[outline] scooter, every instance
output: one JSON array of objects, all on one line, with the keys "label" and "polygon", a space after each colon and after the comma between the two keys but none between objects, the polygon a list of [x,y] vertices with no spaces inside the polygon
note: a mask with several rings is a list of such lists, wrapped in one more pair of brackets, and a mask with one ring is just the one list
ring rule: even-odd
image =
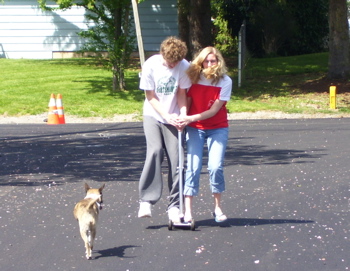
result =
[{"label": "scooter", "polygon": [[189,227],[193,232],[195,229],[195,220],[193,219],[189,222],[185,222],[184,219],[184,206],[183,185],[183,168],[184,170],[183,163],[183,154],[182,156],[183,150],[182,146],[183,136],[182,131],[178,131],[178,140],[179,160],[179,168],[178,166],[179,174],[179,192],[180,218],[180,222],[175,222],[169,219],[168,230],[172,230],[177,227],[180,228],[187,228]]}]

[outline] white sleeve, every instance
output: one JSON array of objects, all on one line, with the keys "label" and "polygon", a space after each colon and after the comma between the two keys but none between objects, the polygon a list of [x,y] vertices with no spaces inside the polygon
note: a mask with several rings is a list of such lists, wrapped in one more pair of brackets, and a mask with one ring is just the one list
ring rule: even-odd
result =
[{"label": "white sleeve", "polygon": [[146,61],[143,66],[140,80],[139,88],[143,90],[155,90],[155,84],[153,76],[153,72],[151,63],[150,62],[152,61]]},{"label": "white sleeve", "polygon": [[229,101],[231,97],[232,89],[232,80],[229,76],[225,75],[221,82],[220,100],[225,101]]},{"label": "white sleeve", "polygon": [[182,70],[182,74],[180,74],[179,83],[179,87],[182,89],[188,89],[190,88],[192,84],[190,79],[187,74],[187,69],[188,69],[190,65],[187,60],[183,59],[181,65],[183,65]]}]

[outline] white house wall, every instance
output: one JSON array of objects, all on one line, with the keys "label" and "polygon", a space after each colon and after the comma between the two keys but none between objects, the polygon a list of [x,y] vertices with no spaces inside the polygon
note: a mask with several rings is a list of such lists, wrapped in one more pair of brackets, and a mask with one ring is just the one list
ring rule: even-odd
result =
[{"label": "white house wall", "polygon": [[[5,0],[5,4],[0,4],[0,58],[9,58],[16,59],[20,58],[35,59],[51,59],[56,52],[72,52],[80,50],[85,41],[76,34],[80,31],[87,29],[87,23],[84,16],[85,10],[81,8],[73,8],[65,11],[43,12],[39,8],[36,0],[27,0],[23,1],[15,0]],[[159,45],[164,38],[171,35],[178,35],[176,0],[147,0],[139,5],[139,13],[145,51],[159,51]]]},{"label": "white house wall", "polygon": [[166,37],[171,36],[177,36],[178,34],[177,5],[176,7],[177,0],[159,0],[155,1],[151,0],[146,0],[138,5],[140,21],[145,51],[159,51],[159,45]]}]

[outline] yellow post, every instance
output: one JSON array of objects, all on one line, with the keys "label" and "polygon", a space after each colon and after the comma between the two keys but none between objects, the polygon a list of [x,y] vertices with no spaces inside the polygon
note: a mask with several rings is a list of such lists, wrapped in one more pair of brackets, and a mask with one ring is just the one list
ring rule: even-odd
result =
[{"label": "yellow post", "polygon": [[336,109],[336,86],[330,86],[330,109]]}]

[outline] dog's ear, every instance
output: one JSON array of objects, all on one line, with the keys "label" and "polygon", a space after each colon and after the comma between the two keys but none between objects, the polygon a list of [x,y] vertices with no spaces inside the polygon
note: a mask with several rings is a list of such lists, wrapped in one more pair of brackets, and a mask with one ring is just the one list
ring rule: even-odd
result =
[{"label": "dog's ear", "polygon": [[86,182],[85,184],[85,192],[87,192],[90,188],[90,187]]},{"label": "dog's ear", "polygon": [[102,193],[103,188],[104,190],[105,185],[104,183],[99,189],[100,193]]}]

